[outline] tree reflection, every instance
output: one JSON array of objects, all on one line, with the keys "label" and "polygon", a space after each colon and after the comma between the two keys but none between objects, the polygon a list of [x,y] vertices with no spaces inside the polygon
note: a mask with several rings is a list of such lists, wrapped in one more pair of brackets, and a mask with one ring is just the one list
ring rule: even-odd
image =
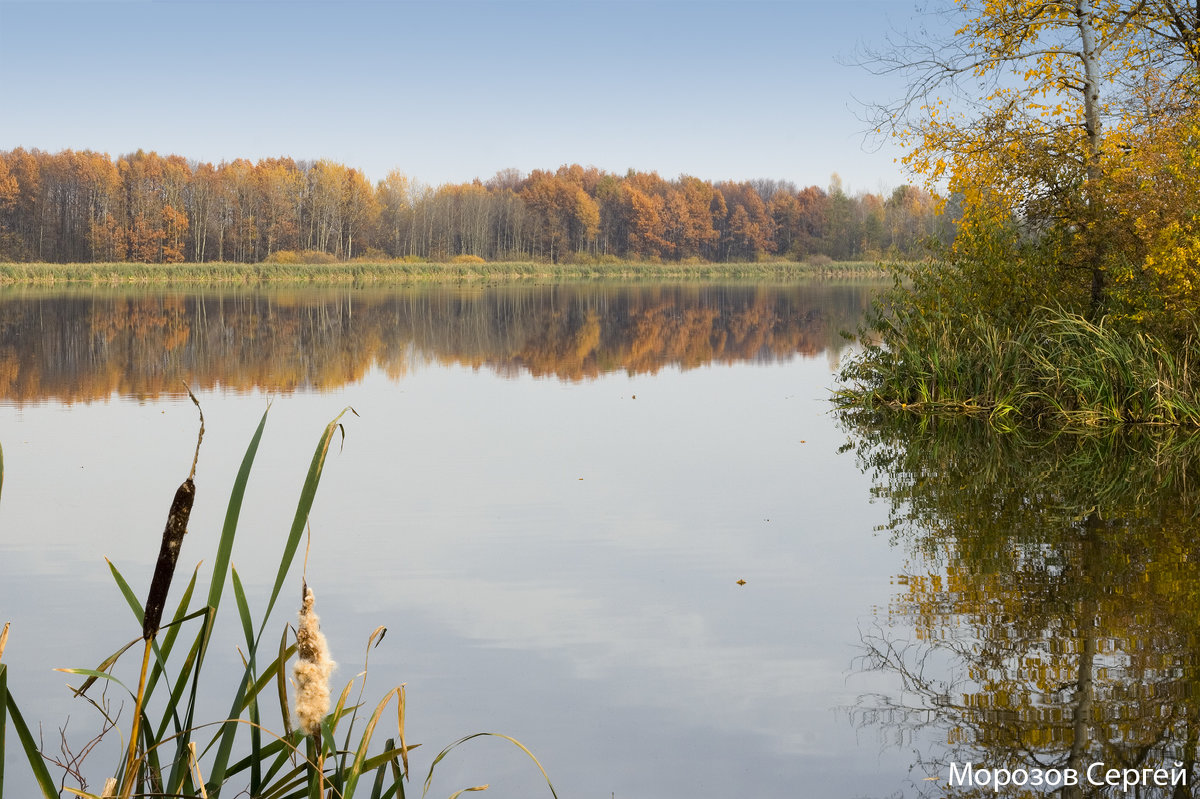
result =
[{"label": "tree reflection", "polygon": [[[1102,435],[1018,436],[966,421],[856,415],[844,418],[859,443],[853,445],[861,467],[873,475],[876,495],[890,504],[886,530],[912,557],[885,619],[863,635],[862,670],[887,672],[900,688],[863,697],[854,713],[861,724],[875,724],[926,750],[919,756],[929,794],[946,790],[950,763],[1009,769],[1076,770],[1083,785],[1060,789],[1064,796],[1193,796],[1200,738],[1200,537],[1198,477],[1200,440],[1167,433],[1156,436],[1123,430]],[[1184,768],[1188,785],[1143,785],[1127,794],[1122,786],[1092,786],[1084,776],[1092,763],[1106,764],[1093,775],[1101,782],[1107,769]],[[1048,789],[1007,788],[1004,796],[1043,795]],[[981,795],[996,795],[990,787],[973,789]]]},{"label": "tree reflection", "polygon": [[398,377],[422,360],[492,369],[503,375],[530,374],[578,381],[619,369],[632,374],[655,372],[665,367],[691,368],[717,362],[781,359],[841,350],[840,330],[855,328],[870,300],[871,286],[815,284],[789,287],[689,285],[581,285],[468,288],[164,294],[85,293],[0,295],[0,399],[85,401],[117,394],[142,397],[179,392],[185,378],[194,388],[282,391],[335,388],[358,380],[375,367]]}]

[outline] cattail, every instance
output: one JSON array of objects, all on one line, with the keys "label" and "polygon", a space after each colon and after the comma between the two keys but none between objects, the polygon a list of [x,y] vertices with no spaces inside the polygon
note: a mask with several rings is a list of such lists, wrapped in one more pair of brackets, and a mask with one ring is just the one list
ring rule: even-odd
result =
[{"label": "cattail", "polygon": [[297,632],[297,647],[298,659],[293,668],[293,674],[296,685],[296,703],[295,714],[298,725],[306,734],[311,735],[320,732],[321,723],[330,710],[330,696],[329,679],[336,664],[330,659],[326,638],[320,630],[319,617],[313,612],[314,600],[313,592],[305,585]]},{"label": "cattail", "polygon": [[147,642],[156,635],[159,629],[167,596],[173,576],[195,497],[195,484],[190,476],[178,489],[173,500],[161,542],[159,555],[145,607],[143,622],[143,637]]}]

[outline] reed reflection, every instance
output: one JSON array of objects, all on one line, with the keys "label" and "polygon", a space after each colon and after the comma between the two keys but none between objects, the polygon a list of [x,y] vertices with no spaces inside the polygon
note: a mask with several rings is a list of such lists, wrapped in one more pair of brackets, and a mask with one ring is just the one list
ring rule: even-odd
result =
[{"label": "reed reflection", "polygon": [[[876,495],[891,504],[887,530],[912,558],[885,619],[863,634],[862,670],[887,672],[901,690],[864,696],[853,712],[859,724],[878,727],[893,743],[917,748],[922,792],[942,795],[950,778],[949,764],[1045,772],[1075,769],[1082,785],[1060,789],[1063,796],[1195,796],[1200,735],[1200,496],[1200,440],[1167,434],[1156,438],[1130,432],[1022,438],[963,421],[858,416],[844,420],[857,437],[859,466],[873,475]],[[1142,784],[1130,794],[1120,785],[1092,785],[1085,774],[1093,763],[1104,763],[1091,774],[1103,783],[1108,769],[1183,768],[1187,785]],[[1048,789],[1007,787],[1005,796],[1042,796]],[[997,795],[990,786],[952,789],[956,795]]]},{"label": "reed reflection", "polygon": [[179,393],[183,379],[195,388],[260,389],[275,392],[335,388],[360,379],[370,368],[381,367],[396,377],[425,360],[492,369],[507,376],[523,373],[572,380],[588,379],[610,371],[654,372],[668,366],[691,368],[717,362],[782,359],[839,352],[844,344],[838,332],[855,328],[873,293],[871,285],[812,285],[787,287],[688,285],[609,286],[580,284],[463,289],[450,287],[380,290],[299,290],[256,293],[0,293],[0,400],[23,402],[44,400],[87,401],[114,395],[145,397]]}]

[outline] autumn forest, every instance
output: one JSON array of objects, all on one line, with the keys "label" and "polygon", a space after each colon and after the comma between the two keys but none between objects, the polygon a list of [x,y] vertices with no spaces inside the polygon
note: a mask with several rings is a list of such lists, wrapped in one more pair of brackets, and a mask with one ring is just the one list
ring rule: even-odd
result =
[{"label": "autumn forest", "polygon": [[903,185],[886,194],[848,193],[835,173],[827,189],[768,179],[714,183],[685,175],[669,181],[652,172],[629,171],[622,176],[579,164],[525,174],[505,169],[486,181],[429,187],[395,170],[373,185],[360,170],[327,160],[307,161],[279,158],[211,164],[141,150],[118,158],[90,151],[48,152],[20,149],[0,152],[0,262],[244,262],[407,258],[417,260],[470,259],[563,262],[615,259],[647,261],[752,261],[766,258],[851,260],[910,259],[925,255],[931,243],[952,238],[954,213],[938,216],[935,199],[923,189]]}]

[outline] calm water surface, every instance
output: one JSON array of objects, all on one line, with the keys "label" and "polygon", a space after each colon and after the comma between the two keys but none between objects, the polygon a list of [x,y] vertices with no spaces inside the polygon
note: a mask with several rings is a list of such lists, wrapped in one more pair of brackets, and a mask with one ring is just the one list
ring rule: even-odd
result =
[{"label": "calm water surface", "polygon": [[[92,666],[140,631],[106,571],[108,556],[141,592],[151,575],[169,499],[190,465],[197,417],[179,382],[196,387],[208,421],[183,567],[212,559],[232,477],[258,419],[272,402],[233,557],[256,609],[263,608],[311,452],[325,423],[350,404],[344,445],[331,456],[312,516],[308,572],[343,683],[362,671],[367,637],[380,624],[389,632],[370,658],[369,697],[405,681],[417,781],[440,746],[472,731],[504,731],[531,746],[564,797],[892,796],[941,795],[951,761],[1024,768],[1193,762],[1200,725],[1195,467],[1189,442],[998,436],[970,426],[896,424],[831,415],[828,393],[837,363],[874,287],[819,284],[796,286],[571,286],[266,293],[0,295],[0,434],[6,465],[0,516],[0,621],[12,620],[9,685],[55,751],[63,723],[75,747],[97,731],[95,712],[71,698],[54,666]],[[488,781],[493,796],[549,795],[534,768],[507,744],[482,740],[459,750],[438,767],[433,796]],[[211,719],[225,714],[238,661],[231,608],[223,608],[209,702]],[[85,768],[95,789],[116,760],[101,748]],[[9,742],[7,785],[28,785]],[[280,631],[292,609],[274,615]]]}]

